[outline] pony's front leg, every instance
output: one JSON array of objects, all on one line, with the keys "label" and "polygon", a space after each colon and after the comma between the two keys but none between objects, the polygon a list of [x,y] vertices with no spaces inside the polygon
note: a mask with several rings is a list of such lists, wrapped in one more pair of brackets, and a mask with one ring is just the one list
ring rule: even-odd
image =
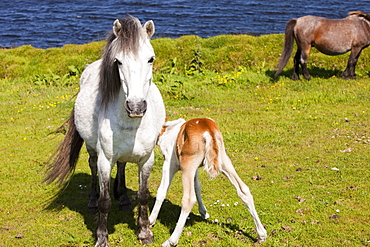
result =
[{"label": "pony's front leg", "polygon": [[126,162],[117,162],[117,172],[116,177],[114,181],[114,195],[115,199],[119,200],[119,209],[122,210],[132,211],[133,207],[131,202],[128,197],[127,192],[125,176],[125,172]]},{"label": "pony's front leg", "polygon": [[111,163],[107,160],[103,154],[98,156],[98,171],[100,187],[100,195],[98,201],[98,208],[99,212],[97,225],[96,232],[96,239],[97,239],[95,247],[109,247],[108,241],[108,237],[107,222],[108,215],[111,205],[111,200],[109,192],[110,179],[111,167]]},{"label": "pony's front leg", "polygon": [[97,190],[98,181],[97,172],[97,155],[95,154],[90,154],[89,160],[89,164],[91,172],[91,182],[90,195],[90,199],[88,204],[88,208],[89,212],[94,214],[98,212],[98,202],[99,194]]},{"label": "pony's front leg", "polygon": [[150,225],[154,225],[159,213],[161,207],[166,196],[169,187],[171,183],[174,176],[178,170],[178,165],[168,160],[165,160],[162,170],[162,180],[157,192],[155,204],[150,215],[149,219],[149,223]]},{"label": "pony's front leg", "polygon": [[138,195],[139,205],[138,226],[137,235],[142,244],[151,244],[154,240],[154,236],[152,232],[149,227],[148,210],[148,203],[150,198],[150,194],[148,188],[148,181],[152,168],[154,161],[154,153],[153,151],[150,157],[147,162],[142,165],[139,164],[139,188]]}]

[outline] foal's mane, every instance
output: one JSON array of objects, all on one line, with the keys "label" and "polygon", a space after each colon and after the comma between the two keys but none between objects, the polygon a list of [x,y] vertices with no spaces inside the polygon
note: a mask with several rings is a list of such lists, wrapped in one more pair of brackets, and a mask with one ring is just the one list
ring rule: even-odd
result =
[{"label": "foal's mane", "polygon": [[144,38],[144,33],[142,29],[140,21],[136,18],[128,14],[126,17],[118,19],[121,27],[118,29],[116,29],[116,33],[111,32],[106,39],[107,43],[104,50],[100,71],[99,80],[99,88],[101,92],[101,101],[102,107],[107,108],[109,102],[113,101],[118,95],[121,83],[119,75],[118,66],[116,59],[116,55],[121,52],[126,53],[133,53],[134,56],[137,55],[138,49],[139,49],[140,39]]}]

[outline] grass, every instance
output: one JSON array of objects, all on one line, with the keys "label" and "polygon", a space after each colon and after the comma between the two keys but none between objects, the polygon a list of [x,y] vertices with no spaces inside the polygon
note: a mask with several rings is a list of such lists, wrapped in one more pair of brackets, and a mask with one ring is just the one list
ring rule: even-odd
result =
[{"label": "grass", "polygon": [[[288,77],[293,73],[291,60],[279,80],[273,80],[271,76],[281,51],[282,35],[268,35],[257,37],[238,35],[204,39],[189,35],[178,39],[157,39],[152,41],[157,56],[154,78],[162,93],[170,121],[179,118],[211,117],[217,121],[223,133],[228,154],[241,177],[251,189],[259,215],[270,236],[264,246],[369,246],[370,199],[368,170],[370,137],[369,96],[369,51],[364,49],[357,67],[358,80],[343,80],[338,77],[345,67],[347,56],[329,57],[313,51],[308,64],[313,80],[292,81]],[[78,88],[78,78],[85,65],[99,58],[104,42],[97,42],[84,45],[68,45],[62,48],[42,50],[27,46],[0,51],[1,64],[0,71],[1,135],[0,190],[0,246],[92,246],[95,219],[87,210],[90,176],[86,151],[82,151],[76,172],[72,177],[67,188],[61,190],[54,185],[48,186],[42,183],[46,161],[63,136],[50,134],[62,124],[71,111]],[[211,181],[204,172],[200,172],[204,202],[211,216],[209,220],[202,220],[195,206],[180,239],[179,246],[237,246],[254,245],[256,234],[249,214],[227,179],[221,176]],[[175,227],[181,205],[181,173],[177,173],[154,228],[155,243],[150,246],[158,246],[168,238]],[[132,213],[118,211],[118,202],[114,200],[108,222],[110,246],[140,246],[135,235],[136,210]],[[150,180],[151,208],[160,182],[162,157],[156,147],[156,160]],[[137,170],[135,163],[127,166],[127,182],[133,202],[136,206]]]}]

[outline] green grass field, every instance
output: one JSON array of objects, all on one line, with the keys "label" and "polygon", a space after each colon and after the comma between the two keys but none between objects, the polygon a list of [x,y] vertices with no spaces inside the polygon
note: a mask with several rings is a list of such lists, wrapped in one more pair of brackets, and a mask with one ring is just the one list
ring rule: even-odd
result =
[{"label": "green grass field", "polygon": [[[326,56],[313,50],[308,65],[313,80],[293,81],[289,79],[292,73],[292,61],[290,61],[281,76],[275,81],[272,76],[282,48],[283,34],[254,37],[245,35],[221,36],[205,39],[189,35],[178,39],[156,39],[152,41],[156,54],[154,78],[163,95],[169,119],[207,117],[215,119],[223,133],[228,154],[241,178],[251,189],[259,215],[269,235],[263,246],[370,246],[370,173],[368,164],[370,160],[370,79],[370,49],[364,49],[356,69],[358,80],[342,80],[339,75],[345,68],[348,54],[335,57]],[[78,79],[85,66],[100,57],[104,42],[96,42],[84,45],[67,45],[62,48],[38,49],[27,46],[0,51],[0,101],[1,105],[0,126],[1,136],[0,185],[0,246],[94,246],[95,216],[88,213],[87,207],[90,176],[85,148],[81,153],[77,169],[65,189],[42,183],[47,160],[63,137],[63,134],[52,134],[68,117],[79,89]],[[199,172],[204,200],[211,218],[202,221],[195,205],[180,240],[179,246],[252,246],[257,237],[251,217],[229,181],[221,175],[211,181],[204,172]],[[160,246],[172,233],[180,212],[182,191],[181,184],[181,171],[173,182],[154,228],[155,242],[151,246]],[[110,246],[141,246],[135,238],[136,212],[120,212],[114,199],[108,222]],[[161,179],[162,156],[156,147],[156,160],[150,180],[151,208]],[[132,201],[136,206],[137,170],[136,164],[128,164],[126,175]]]}]

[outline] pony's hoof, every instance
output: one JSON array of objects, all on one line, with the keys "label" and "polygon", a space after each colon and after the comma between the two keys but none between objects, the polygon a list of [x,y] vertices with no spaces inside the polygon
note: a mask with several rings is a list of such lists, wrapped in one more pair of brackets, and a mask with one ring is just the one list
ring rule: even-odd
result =
[{"label": "pony's hoof", "polygon": [[299,76],[295,75],[294,75],[290,78],[295,81],[300,80]]},{"label": "pony's hoof", "polygon": [[346,75],[342,75],[342,79],[350,80],[352,79],[356,79],[358,78],[354,75],[352,76]]},{"label": "pony's hoof", "polygon": [[98,240],[95,245],[95,247],[109,247],[109,245],[107,239],[103,238],[105,239],[98,239]]},{"label": "pony's hoof", "polygon": [[154,242],[154,236],[152,232],[149,228],[145,229],[145,230],[143,229],[140,233],[139,231],[138,238],[141,243],[141,244],[145,245],[150,244]]},{"label": "pony's hoof", "polygon": [[98,206],[96,205],[91,205],[89,202],[88,207],[88,212],[91,214],[97,214],[98,212]]},{"label": "pony's hoof", "polygon": [[119,205],[119,209],[122,211],[133,211],[133,207],[131,203],[129,204],[121,204]]}]

